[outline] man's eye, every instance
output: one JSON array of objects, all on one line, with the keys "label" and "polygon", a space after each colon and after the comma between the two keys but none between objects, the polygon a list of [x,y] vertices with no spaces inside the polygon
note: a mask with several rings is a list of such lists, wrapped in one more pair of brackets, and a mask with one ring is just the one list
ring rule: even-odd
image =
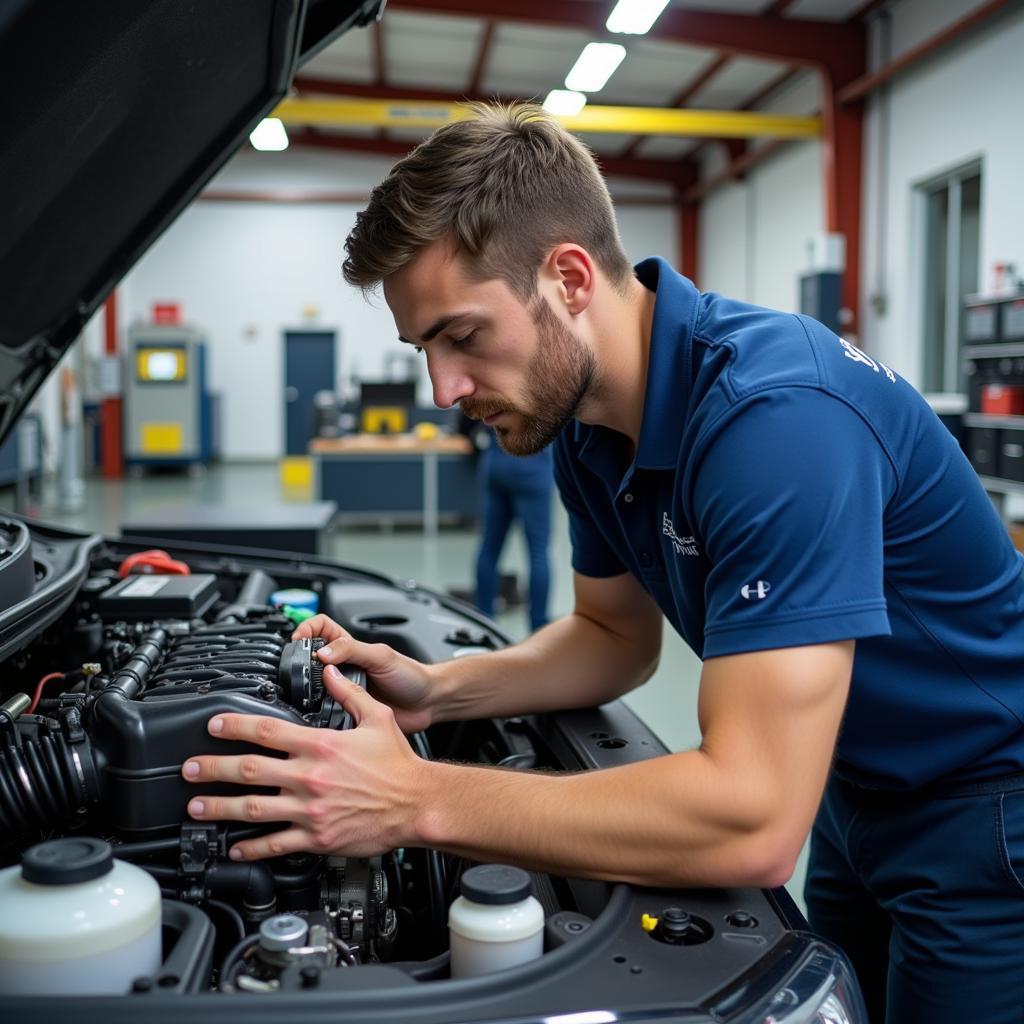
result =
[{"label": "man's eye", "polygon": [[479,329],[475,328],[467,334],[459,338],[452,337],[452,344],[456,347],[465,347],[471,344]]}]

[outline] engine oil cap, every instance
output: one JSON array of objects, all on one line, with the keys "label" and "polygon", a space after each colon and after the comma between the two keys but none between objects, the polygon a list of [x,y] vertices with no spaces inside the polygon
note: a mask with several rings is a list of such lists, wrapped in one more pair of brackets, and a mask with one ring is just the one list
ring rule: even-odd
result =
[{"label": "engine oil cap", "polygon": [[285,951],[305,944],[308,934],[308,924],[303,918],[292,914],[279,914],[264,920],[261,924],[259,932],[259,943],[262,949],[269,951]]},{"label": "engine oil cap", "polygon": [[460,882],[460,893],[466,900],[485,905],[503,905],[517,903],[528,898],[531,894],[531,878],[525,870],[513,866],[493,864],[476,866],[463,873]]},{"label": "engine oil cap", "polygon": [[47,841],[29,848],[23,855],[21,869],[22,879],[36,884],[54,886],[78,883],[101,877],[113,869],[113,855],[111,846],[105,841],[92,837],[74,837]]}]

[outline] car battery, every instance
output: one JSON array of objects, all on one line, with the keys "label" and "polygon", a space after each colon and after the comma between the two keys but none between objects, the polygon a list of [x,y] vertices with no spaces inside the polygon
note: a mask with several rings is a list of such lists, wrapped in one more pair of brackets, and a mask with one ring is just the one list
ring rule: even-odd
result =
[{"label": "car battery", "polygon": [[1000,306],[1000,321],[999,334],[1000,340],[1007,343],[1016,342],[1024,342],[1024,295],[1003,301]]},{"label": "car battery", "polygon": [[107,621],[122,620],[127,621],[173,619],[187,620],[201,616],[210,608],[219,596],[216,576],[209,574],[184,575],[130,575],[100,594],[98,605],[101,618]]},{"label": "car battery", "polygon": [[975,345],[994,343],[1000,341],[1000,321],[998,303],[991,300],[969,298],[965,300],[964,315],[964,343]]},{"label": "car battery", "polygon": [[996,476],[999,472],[999,450],[1000,430],[993,428],[985,428],[971,427],[966,432],[966,449],[969,460],[977,473],[984,476]]},{"label": "car battery", "polygon": [[1024,483],[1024,431],[1012,430],[1003,430],[999,447],[1000,453],[998,475],[1003,478]]},{"label": "car battery", "polygon": [[996,415],[1024,415],[1024,384],[999,384],[989,383],[981,386],[981,395],[980,410],[983,414]]}]

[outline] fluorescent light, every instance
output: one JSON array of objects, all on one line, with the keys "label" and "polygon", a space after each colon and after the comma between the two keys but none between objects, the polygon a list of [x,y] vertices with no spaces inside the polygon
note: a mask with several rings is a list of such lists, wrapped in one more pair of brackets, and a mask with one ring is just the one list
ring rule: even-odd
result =
[{"label": "fluorescent light", "polygon": [[284,126],[280,119],[274,118],[264,118],[250,135],[250,141],[255,149],[263,151],[281,151],[286,149],[290,143]]},{"label": "fluorescent light", "polygon": [[589,43],[583,50],[572,69],[565,78],[566,89],[584,92],[595,92],[601,89],[627,54],[625,48],[619,44],[597,43]]},{"label": "fluorescent light", "polygon": [[543,104],[544,110],[553,115],[574,115],[579,113],[586,104],[587,98],[582,92],[554,89],[549,92]]},{"label": "fluorescent light", "polygon": [[618,33],[641,34],[647,33],[670,0],[619,0],[606,21],[606,27],[609,31]]},{"label": "fluorescent light", "polygon": [[583,1011],[585,1012],[563,1014],[545,1018],[545,1024],[615,1024],[618,1020],[616,1015],[608,1011]]}]

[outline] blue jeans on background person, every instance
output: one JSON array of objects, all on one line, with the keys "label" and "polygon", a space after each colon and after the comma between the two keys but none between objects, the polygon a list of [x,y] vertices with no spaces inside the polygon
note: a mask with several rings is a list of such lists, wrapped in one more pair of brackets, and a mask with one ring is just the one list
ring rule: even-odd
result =
[{"label": "blue jeans on background person", "polygon": [[963,1024],[968,1021],[1002,1024],[1024,1021],[1024,775],[983,783],[965,784],[934,793],[895,793],[863,789],[832,776],[813,828],[805,894],[811,929],[841,947],[855,966],[872,1024]]},{"label": "blue jeans on background person", "polygon": [[549,448],[533,456],[521,457],[508,455],[493,441],[480,456],[481,492],[481,542],[477,557],[475,604],[485,614],[493,617],[498,585],[498,563],[510,527],[516,519],[522,522],[529,555],[529,619],[531,631],[537,630],[547,623],[550,580],[548,550],[551,528],[551,505],[553,485],[553,458]]}]

